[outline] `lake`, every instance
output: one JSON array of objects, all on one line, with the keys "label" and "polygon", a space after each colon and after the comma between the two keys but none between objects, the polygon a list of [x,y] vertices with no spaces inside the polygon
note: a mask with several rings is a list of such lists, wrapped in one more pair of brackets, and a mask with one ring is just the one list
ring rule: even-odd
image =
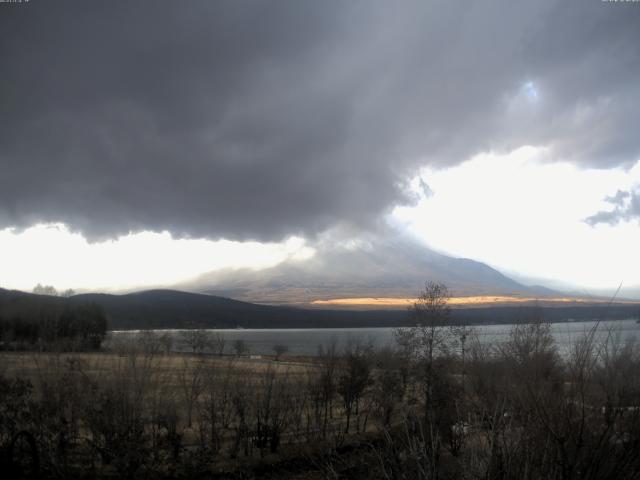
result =
[{"label": "lake", "polygon": [[[394,328],[337,328],[319,329],[218,329],[209,331],[222,333],[226,340],[226,353],[232,353],[232,343],[239,338],[245,342],[251,354],[273,354],[273,345],[280,344],[288,347],[288,354],[299,355],[315,355],[319,345],[326,345],[334,341],[340,346],[344,346],[350,341],[358,341],[380,347],[394,343]],[[566,353],[569,346],[590,330],[594,326],[594,322],[565,322],[551,324],[552,333],[561,353]],[[623,342],[637,337],[640,333],[640,326],[634,318],[629,320],[601,321],[596,336],[601,340],[606,339],[608,335]],[[512,324],[474,326],[481,343],[498,345],[507,341]],[[173,337],[173,348],[176,352],[189,350],[183,340],[183,330],[153,330],[158,334],[168,334]],[[134,339],[143,333],[140,331],[111,331],[106,342],[126,338]]]}]

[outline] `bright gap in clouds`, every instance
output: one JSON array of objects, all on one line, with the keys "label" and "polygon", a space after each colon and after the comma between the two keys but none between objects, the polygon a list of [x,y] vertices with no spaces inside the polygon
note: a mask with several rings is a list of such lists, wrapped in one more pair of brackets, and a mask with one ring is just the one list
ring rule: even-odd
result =
[{"label": "bright gap in clouds", "polygon": [[169,232],[158,233],[144,232],[127,235],[112,241],[89,243],[82,235],[70,232],[64,225],[59,224],[34,226],[21,232],[10,229],[0,230],[0,266],[2,274],[0,287],[31,290],[36,283],[52,285],[59,290],[68,288],[96,290],[133,288],[141,286],[166,286],[191,279],[200,274],[223,268],[247,268],[258,269],[270,267],[288,259],[304,259],[313,256],[314,250],[306,245],[303,239],[292,237],[281,243],[234,242],[225,240],[212,241],[201,239],[174,239]]},{"label": "bright gap in clouds", "polygon": [[590,226],[584,220],[597,212],[612,208],[603,199],[640,183],[640,161],[629,171],[619,169],[603,170],[579,169],[568,163],[545,163],[545,150],[541,148],[523,147],[507,155],[481,154],[456,167],[440,170],[425,169],[413,183],[416,193],[421,191],[420,178],[426,183],[434,194],[427,198],[423,196],[416,207],[397,207],[391,216],[436,249],[454,255],[486,262],[506,273],[515,272],[521,275],[594,288],[616,287],[622,280],[627,286],[640,284],[640,227],[637,222],[623,222],[614,226],[603,224]]}]

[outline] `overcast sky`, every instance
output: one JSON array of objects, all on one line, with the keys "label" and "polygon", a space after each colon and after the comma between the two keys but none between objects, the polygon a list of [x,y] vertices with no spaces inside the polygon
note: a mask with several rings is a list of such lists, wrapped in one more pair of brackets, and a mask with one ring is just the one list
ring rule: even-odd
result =
[{"label": "overcast sky", "polygon": [[38,281],[72,288],[102,288],[171,283],[220,267],[270,266],[288,258],[309,258],[319,237],[341,225],[354,234],[402,228],[441,251],[485,261],[506,272],[588,286],[639,284],[640,206],[640,3],[592,0],[455,2],[451,1],[144,1],[34,0],[0,5],[0,286],[28,289]]}]

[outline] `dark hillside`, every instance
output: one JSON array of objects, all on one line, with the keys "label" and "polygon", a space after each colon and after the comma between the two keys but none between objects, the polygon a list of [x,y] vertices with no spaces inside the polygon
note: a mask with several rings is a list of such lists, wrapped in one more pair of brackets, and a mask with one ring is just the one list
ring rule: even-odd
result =
[{"label": "dark hillside", "polygon": [[[172,290],[151,290],[121,295],[103,294],[80,294],[67,299],[0,289],[0,318],[50,315],[59,313],[69,305],[95,304],[102,307],[108,319],[110,329],[228,328],[325,328],[392,327],[408,325],[410,320],[407,310],[335,310],[309,309],[255,304],[212,295],[190,293]],[[452,311],[453,321],[465,321],[470,324],[494,324],[523,322],[541,314],[545,320],[556,322],[569,319],[582,320],[636,318],[640,306],[615,304],[610,306],[570,306],[558,307],[508,306],[473,308],[457,308]]]},{"label": "dark hillside", "polygon": [[[234,328],[238,326],[245,328],[298,328],[389,327],[407,325],[410,321],[407,310],[363,310],[359,311],[308,309],[254,304],[222,297],[169,290],[152,290],[124,295],[90,294],[73,296],[73,301],[92,301],[102,306],[110,319],[112,329],[159,328]],[[514,323],[529,320],[540,312],[546,320],[550,321],[636,318],[639,306],[635,305],[540,307],[518,305],[510,306],[453,309],[452,313],[454,321],[463,321],[474,324]]]},{"label": "dark hillside", "polygon": [[103,306],[110,320],[110,329],[160,328],[234,328],[238,326],[245,328],[308,328],[393,326],[402,324],[407,318],[406,311],[364,311],[360,312],[300,309],[288,307],[259,305],[216,296],[168,290],[152,290],[123,295],[87,294],[74,296],[73,301],[91,301]]}]

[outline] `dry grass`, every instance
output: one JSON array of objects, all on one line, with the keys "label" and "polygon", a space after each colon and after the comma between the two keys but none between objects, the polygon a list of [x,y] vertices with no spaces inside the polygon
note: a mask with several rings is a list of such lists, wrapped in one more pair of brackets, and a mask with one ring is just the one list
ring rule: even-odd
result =
[{"label": "dry grass", "polygon": [[[18,377],[33,380],[37,380],[45,368],[67,364],[72,361],[79,362],[82,366],[85,373],[92,376],[99,376],[106,373],[119,371],[130,362],[131,356],[122,354],[101,352],[81,353],[21,352],[0,352],[0,372],[8,377]],[[252,373],[259,374],[269,369],[274,370],[278,373],[286,373],[293,376],[306,374],[309,368],[314,366],[306,358],[284,357],[280,362],[265,356],[258,359],[245,357],[197,355],[178,353],[173,353],[165,355],[156,355],[150,358],[154,374],[158,374],[164,377],[174,377],[184,368],[185,362],[194,365],[198,362],[203,368],[222,369],[234,368],[240,370],[244,373]]]}]

